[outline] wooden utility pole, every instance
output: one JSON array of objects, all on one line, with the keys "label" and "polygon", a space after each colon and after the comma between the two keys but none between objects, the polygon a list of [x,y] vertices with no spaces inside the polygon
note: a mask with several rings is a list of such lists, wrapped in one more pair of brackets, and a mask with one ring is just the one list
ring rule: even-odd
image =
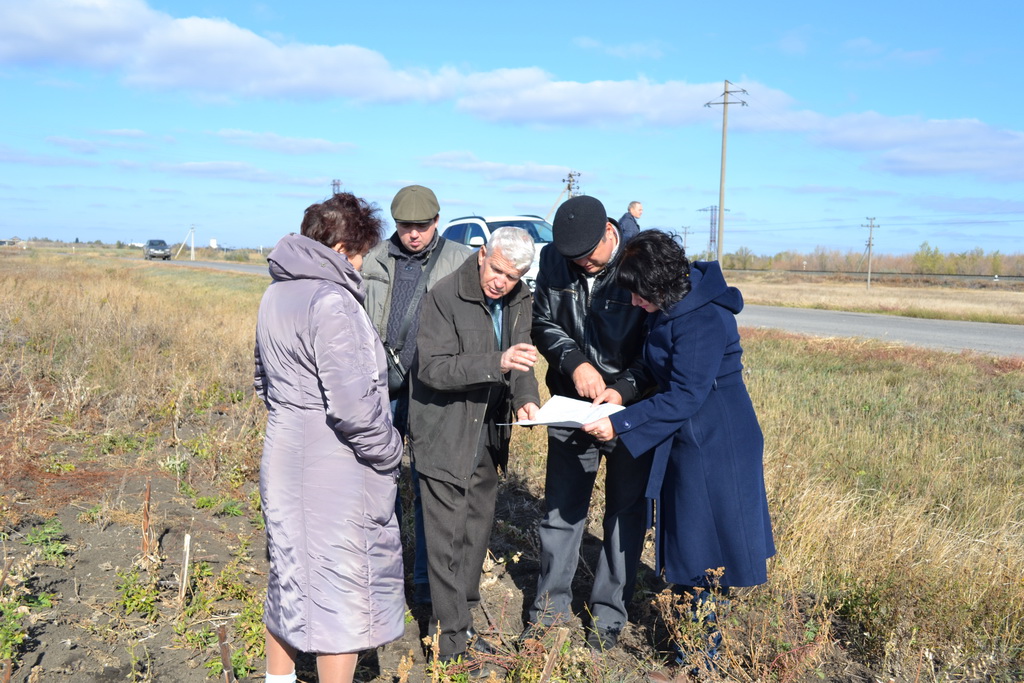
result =
[{"label": "wooden utility pole", "polygon": [[867,218],[869,220],[869,224],[860,226],[869,228],[869,237],[866,244],[868,257],[867,272],[867,289],[870,289],[871,279],[872,259],[873,237],[873,231],[875,227],[881,227],[875,225],[874,222],[875,218],[871,217]]},{"label": "wooden utility pole", "polygon": [[[723,254],[724,220],[725,205],[724,203],[726,168],[727,133],[728,121],[728,106],[734,103],[729,101],[729,95],[737,93],[748,94],[744,89],[730,90],[728,86],[732,85],[730,81],[725,80],[723,93],[721,102],[709,102],[704,105],[707,107],[720,104],[723,106],[723,117],[722,140],[720,185],[718,209],[718,230],[716,250],[716,259],[721,263]],[[747,106],[746,102],[742,100],[736,101],[743,106]]]}]

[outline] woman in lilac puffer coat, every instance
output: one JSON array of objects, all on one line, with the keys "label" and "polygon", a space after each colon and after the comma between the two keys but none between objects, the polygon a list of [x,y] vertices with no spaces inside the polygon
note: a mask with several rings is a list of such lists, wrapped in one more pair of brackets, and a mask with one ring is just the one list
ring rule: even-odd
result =
[{"label": "woman in lilac puffer coat", "polygon": [[320,682],[351,681],[358,652],[393,641],[403,634],[405,609],[400,534],[394,512],[397,472],[404,446],[391,421],[383,346],[361,306],[363,295],[359,271],[363,255],[380,240],[382,225],[377,208],[345,192],[306,209],[300,235],[286,235],[268,256],[272,280],[259,306],[255,351],[255,387],[269,411],[260,475],[260,489],[270,563],[264,618],[267,631],[267,681],[295,682],[294,663],[297,651],[316,653]]}]

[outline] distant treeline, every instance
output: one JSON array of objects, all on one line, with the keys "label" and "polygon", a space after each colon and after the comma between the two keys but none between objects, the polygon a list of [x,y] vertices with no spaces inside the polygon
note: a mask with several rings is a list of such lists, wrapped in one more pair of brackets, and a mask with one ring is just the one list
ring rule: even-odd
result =
[{"label": "distant treeline", "polygon": [[[954,252],[944,253],[924,242],[916,253],[899,255],[873,254],[871,260],[871,270],[878,272],[921,274],[1003,276],[1024,276],[1024,253],[1003,254],[998,251],[986,252],[980,248],[958,253]],[[749,248],[741,247],[734,252],[723,255],[723,267],[729,269],[758,270],[802,270],[848,272],[865,272],[868,267],[867,254],[862,252],[832,250],[818,246],[810,253],[786,251],[770,256],[754,254]]]}]

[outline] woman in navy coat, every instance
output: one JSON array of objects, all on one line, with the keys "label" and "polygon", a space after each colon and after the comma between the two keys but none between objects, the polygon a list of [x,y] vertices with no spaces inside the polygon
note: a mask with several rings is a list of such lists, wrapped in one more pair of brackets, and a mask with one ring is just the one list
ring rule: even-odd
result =
[{"label": "woman in navy coat", "polygon": [[[626,244],[617,272],[618,283],[632,292],[632,303],[647,310],[649,331],[644,353],[645,364],[658,382],[659,393],[582,428],[602,441],[618,437],[635,457],[654,449],[654,459],[646,496],[656,501],[657,569],[664,568],[666,579],[678,587],[721,588],[759,585],[767,580],[766,561],[775,553],[763,474],[763,436],[742,376],[741,349],[735,316],[744,305],[738,289],[727,286],[718,262],[688,262],[681,246],[667,233],[647,229]],[[719,579],[710,579],[708,571],[724,569]]]}]

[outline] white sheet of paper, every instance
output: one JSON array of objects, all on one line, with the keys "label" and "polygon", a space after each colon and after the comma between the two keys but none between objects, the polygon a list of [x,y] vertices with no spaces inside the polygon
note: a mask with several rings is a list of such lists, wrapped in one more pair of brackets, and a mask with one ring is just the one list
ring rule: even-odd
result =
[{"label": "white sheet of paper", "polygon": [[577,428],[623,409],[623,406],[609,403],[594,405],[590,402],[559,396],[554,396],[541,407],[533,420],[524,420],[513,423],[524,426],[542,425]]}]

